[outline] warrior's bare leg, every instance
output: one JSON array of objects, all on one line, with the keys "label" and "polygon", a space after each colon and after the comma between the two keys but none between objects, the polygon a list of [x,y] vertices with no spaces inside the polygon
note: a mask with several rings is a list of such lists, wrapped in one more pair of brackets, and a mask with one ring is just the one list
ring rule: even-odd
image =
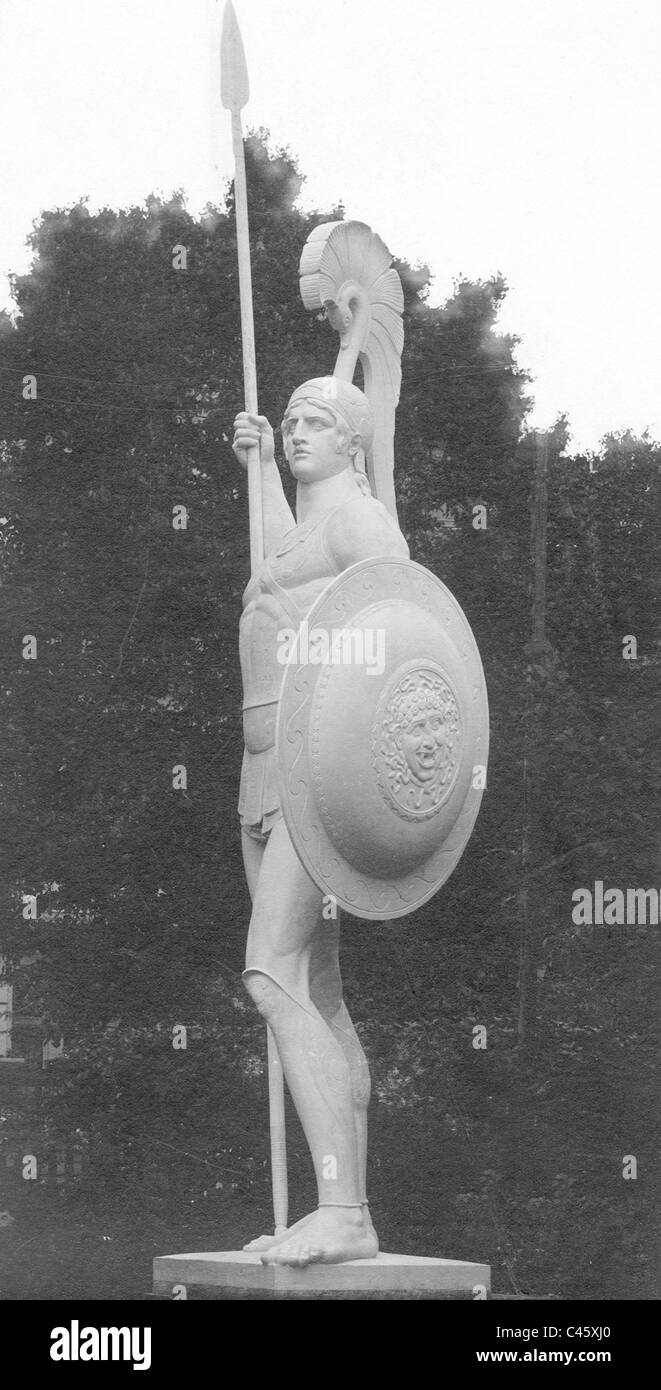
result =
[{"label": "warrior's bare leg", "polygon": [[[363,1204],[370,1226],[371,1222],[366,1204],[367,1112],[370,1096],[370,1081],[367,1061],[344,1002],[339,962],[339,922],[337,918],[328,920],[319,913],[319,931],[315,933],[310,969],[310,994],[314,1003],[333,1031],[344,1052],[350,1071],[359,1176]],[[253,898],[257,886],[265,845],[243,832],[244,862],[249,890]],[[245,1250],[261,1252],[282,1241],[283,1236],[263,1235],[245,1244]],[[298,1231],[312,1219],[309,1214],[288,1228],[287,1235]]]},{"label": "warrior's bare leg", "polygon": [[356,1138],[351,1070],[345,1049],[357,1060],[356,1038],[342,1005],[336,1012],[331,1027],[313,1000],[311,989],[311,963],[317,945],[316,993],[321,997],[320,983],[326,972],[319,966],[325,955],[317,934],[330,924],[320,923],[321,896],[298,861],[283,820],[274,825],[255,880],[256,856],[248,846],[246,869],[253,882],[253,906],[248,943],[245,985],[275,1035],[287,1082],[309,1144],[319,1187],[319,1210],[263,1252],[264,1261],[302,1265],[315,1261],[335,1262],[355,1258],[367,1258],[375,1254],[378,1244],[364,1207],[363,1177]]},{"label": "warrior's bare leg", "polygon": [[327,920],[322,917],[314,941],[311,959],[310,980],[310,994],[318,1009],[329,1025],[343,1050],[350,1072],[354,1121],[362,1203],[366,1203],[367,1113],[370,1096],[370,1077],[366,1058],[344,1001],[339,961],[339,923],[338,918]]},{"label": "warrior's bare leg", "polygon": [[[370,1079],[367,1060],[344,1002],[339,960],[340,931],[338,917],[327,919],[319,912],[319,930],[315,933],[310,964],[310,995],[317,1008],[334,1032],[343,1049],[350,1071],[362,1199],[366,1204],[367,1113],[370,1097]],[[251,899],[255,895],[264,853],[265,845],[244,832],[243,837],[244,866]],[[262,1237],[250,1244],[250,1248],[273,1243],[276,1237]]]},{"label": "warrior's bare leg", "polygon": [[[367,1112],[370,1096],[370,1080],[367,1061],[344,1002],[339,962],[339,922],[337,918],[327,919],[319,912],[319,930],[315,933],[310,966],[310,994],[314,1003],[333,1031],[344,1052],[350,1071],[358,1166],[364,1210],[371,1227],[366,1195],[367,1129]],[[244,864],[251,899],[256,891],[265,845],[244,832],[243,839]],[[248,1242],[243,1249],[259,1253],[282,1241],[283,1237],[265,1234]],[[299,1230],[312,1219],[310,1213],[288,1228],[288,1235]]]}]

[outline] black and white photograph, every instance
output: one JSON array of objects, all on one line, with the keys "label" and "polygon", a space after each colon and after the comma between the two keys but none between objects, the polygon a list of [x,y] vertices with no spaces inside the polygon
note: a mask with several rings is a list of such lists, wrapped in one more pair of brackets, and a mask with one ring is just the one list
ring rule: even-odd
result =
[{"label": "black and white photograph", "polygon": [[[661,755],[661,8],[647,0],[56,0],[2,0],[0,279],[1,908],[0,913],[0,1302],[55,1303],[46,1362],[122,1361],[144,1371],[167,1361],[159,1317],[169,1302],[449,1302],[473,1305],[470,1360],[608,1363],[615,1306],[661,1298]],[[458,1312],[440,1309],[435,1326],[451,1335]]]}]

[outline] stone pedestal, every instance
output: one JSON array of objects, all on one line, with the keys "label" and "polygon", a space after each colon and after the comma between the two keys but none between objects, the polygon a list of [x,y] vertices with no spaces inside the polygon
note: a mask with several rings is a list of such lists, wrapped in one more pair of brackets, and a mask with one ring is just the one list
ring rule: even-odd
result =
[{"label": "stone pedestal", "polygon": [[428,1299],[484,1297],[490,1291],[490,1266],[480,1263],[382,1253],[374,1259],[351,1261],[335,1265],[314,1264],[303,1269],[264,1265],[258,1254],[241,1251],[179,1254],[155,1257],[153,1269],[153,1290],[155,1295],[172,1298],[332,1299]]}]

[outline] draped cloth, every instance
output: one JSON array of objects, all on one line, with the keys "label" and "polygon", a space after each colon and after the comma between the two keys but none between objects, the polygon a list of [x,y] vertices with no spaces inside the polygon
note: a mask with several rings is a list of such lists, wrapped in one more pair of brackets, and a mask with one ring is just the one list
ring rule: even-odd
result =
[{"label": "draped cloth", "polygon": [[278,786],[275,748],[271,747],[261,752],[255,753],[244,750],[241,774],[238,809],[242,827],[255,838],[261,839],[267,837],[276,821],[282,816]]}]

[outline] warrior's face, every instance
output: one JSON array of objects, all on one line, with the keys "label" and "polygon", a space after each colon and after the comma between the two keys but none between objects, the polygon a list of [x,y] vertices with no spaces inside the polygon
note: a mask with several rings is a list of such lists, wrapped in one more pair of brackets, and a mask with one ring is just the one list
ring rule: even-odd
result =
[{"label": "warrior's face", "polygon": [[446,738],[446,728],[442,713],[432,709],[424,712],[408,724],[404,733],[400,736],[401,746],[409,768],[418,781],[426,782],[433,778],[442,761]]},{"label": "warrior's face", "polygon": [[349,467],[351,462],[346,429],[339,424],[335,415],[323,403],[308,399],[294,397],[288,406],[282,425],[282,431],[285,454],[292,474],[298,481],[309,482],[338,475]]}]

